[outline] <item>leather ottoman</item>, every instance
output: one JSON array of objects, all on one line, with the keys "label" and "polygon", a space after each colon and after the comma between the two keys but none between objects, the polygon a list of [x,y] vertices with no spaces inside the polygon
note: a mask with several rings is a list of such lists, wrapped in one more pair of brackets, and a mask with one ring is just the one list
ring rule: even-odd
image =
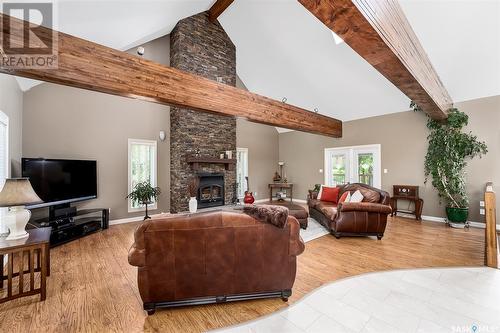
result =
[{"label": "leather ottoman", "polygon": [[297,219],[302,229],[306,229],[308,225],[308,219],[309,215],[306,209],[303,207],[297,204],[291,203],[288,201],[275,201],[271,202],[262,204],[265,205],[274,205],[287,207],[289,210],[289,214]]}]

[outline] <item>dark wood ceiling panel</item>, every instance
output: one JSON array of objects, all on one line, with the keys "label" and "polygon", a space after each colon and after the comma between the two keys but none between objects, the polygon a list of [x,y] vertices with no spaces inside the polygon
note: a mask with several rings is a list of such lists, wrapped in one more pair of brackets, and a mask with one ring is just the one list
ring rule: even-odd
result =
[{"label": "dark wood ceiling panel", "polygon": [[434,119],[446,119],[447,111],[452,105],[452,100],[438,76],[400,6],[396,0],[298,0],[302,5],[339,36],[356,52],[361,56]]},{"label": "dark wood ceiling panel", "polygon": [[[238,117],[259,123],[334,137],[342,137],[342,122],[338,120],[309,111],[240,89],[210,80],[147,60],[60,32],[56,32],[58,43],[58,69],[18,69],[0,68],[0,72],[64,85],[175,106],[188,108],[200,111]],[[22,41],[22,21],[13,18],[16,29],[4,30],[4,36],[16,42]],[[51,36],[54,31],[43,27],[43,36]]]}]

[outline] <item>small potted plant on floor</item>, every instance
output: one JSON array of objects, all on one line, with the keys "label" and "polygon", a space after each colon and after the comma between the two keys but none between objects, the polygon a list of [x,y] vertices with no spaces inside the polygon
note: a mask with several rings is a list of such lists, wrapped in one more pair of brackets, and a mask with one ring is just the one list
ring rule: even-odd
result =
[{"label": "small potted plant on floor", "polygon": [[465,169],[468,160],[476,157],[480,157],[487,152],[487,147],[485,143],[478,140],[476,136],[471,133],[466,133],[461,130],[468,124],[468,116],[457,109],[451,109],[446,120],[440,121],[429,118],[427,126],[430,131],[428,138],[429,145],[425,160],[425,169],[426,183],[429,176],[432,180],[432,185],[437,189],[440,200],[446,202],[446,212],[448,220],[451,226],[463,228],[468,219],[469,203],[466,188]]},{"label": "small potted plant on floor", "polygon": [[145,206],[145,215],[144,220],[151,218],[148,214],[148,205],[156,201],[161,193],[160,187],[153,187],[149,181],[145,181],[139,183],[134,186],[133,190],[126,198],[130,199],[133,202],[138,203]]}]

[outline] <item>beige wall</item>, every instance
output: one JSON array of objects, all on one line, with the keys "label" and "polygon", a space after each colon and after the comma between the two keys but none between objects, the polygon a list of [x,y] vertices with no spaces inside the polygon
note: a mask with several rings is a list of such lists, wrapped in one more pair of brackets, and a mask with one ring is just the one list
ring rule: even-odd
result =
[{"label": "beige wall", "polygon": [[269,198],[268,189],[268,185],[272,180],[273,175],[277,168],[278,158],[279,154],[278,133],[274,127],[258,124],[239,119],[237,121],[237,148],[248,148],[248,173],[250,185],[250,189],[254,194],[256,200]]},{"label": "beige wall", "polygon": [[162,190],[158,203],[158,212],[169,212],[170,163],[169,140],[159,141],[158,136],[160,130],[169,131],[169,108],[161,105],[46,83],[33,88],[24,94],[23,147],[23,157],[34,157],[80,159],[94,159],[98,161],[98,199],[79,204],[79,207],[110,207],[112,220],[142,214],[138,213],[129,215],[125,198],[128,192],[128,138],[139,139],[158,140],[158,184]]},{"label": "beige wall", "polygon": [[[145,53],[142,57],[149,60],[159,63],[166,66],[170,66],[170,35],[166,35],[156,39],[142,45],[145,49]],[[135,48],[125,51],[130,54],[138,56],[137,53],[137,48]]]},{"label": "beige wall", "polygon": [[[279,134],[275,127],[254,123],[241,119],[237,119],[237,148],[248,148],[248,173],[250,185],[250,189],[254,194],[256,200],[269,198],[268,185],[272,180],[275,171],[277,171],[277,166],[279,155]],[[237,77],[236,86],[237,88],[248,90],[239,77]],[[247,185],[244,183],[245,189]]]},{"label": "beige wall", "polygon": [[[112,220],[142,215],[142,213],[128,213],[126,196],[128,192],[128,138],[158,140],[158,186],[163,190],[158,202],[158,209],[152,213],[168,212],[170,203],[170,148],[168,139],[163,142],[158,139],[159,131],[164,130],[168,135],[170,126],[169,107],[157,104],[57,85],[46,83],[35,87],[24,93],[23,146],[23,157],[94,159],[98,161],[98,176],[99,180],[98,199],[78,204],[79,207],[110,207]],[[144,44],[146,52],[142,57],[169,66],[169,35]],[[126,51],[136,56],[136,48]]]},{"label": "beige wall", "polygon": [[23,94],[18,85],[14,76],[0,74],[0,110],[6,114],[9,118],[9,152],[11,177],[15,177],[20,176],[20,164],[22,152],[22,125],[23,103]]},{"label": "beige wall", "polygon": [[[111,207],[111,219],[117,219],[140,215],[141,213],[129,214],[127,210],[127,156],[127,138],[157,140],[160,129],[169,133],[169,107],[161,105],[46,83],[35,87],[24,94],[24,112],[23,157],[67,158],[98,159],[99,183],[99,199],[80,203],[79,207]],[[274,127],[250,123],[244,120],[237,120],[237,146],[249,148],[249,175],[253,192],[257,190],[259,199],[266,196],[267,184],[271,178],[278,158],[278,134]],[[168,138],[165,142],[158,141],[158,184],[162,189],[157,212],[168,212],[170,203],[170,148]],[[143,57],[169,66],[169,36],[167,35],[144,45],[146,53]],[[238,87],[245,87],[239,80]],[[128,53],[136,54],[135,48]],[[17,160],[20,155],[20,147]]]},{"label": "beige wall", "polygon": [[[286,163],[286,171],[289,181],[296,184],[296,198],[304,199],[308,189],[315,184],[324,182],[324,175],[318,171],[324,168],[324,148],[372,144],[381,144],[382,169],[388,169],[388,174],[382,174],[382,188],[392,193],[393,184],[410,184],[420,186],[420,194],[424,201],[424,215],[440,217],[444,217],[444,209],[439,204],[436,192],[430,183],[424,184],[423,162],[427,147],[427,138],[426,118],[424,114],[410,111],[348,122],[344,123],[343,139],[336,139],[298,132],[283,133],[279,135],[279,158]],[[485,140],[490,148],[487,156],[470,162],[467,171],[467,180],[471,211],[470,221],[484,221],[479,214],[479,204],[486,181],[493,181],[499,190],[500,180],[500,132],[498,127],[500,123],[500,96],[475,100],[457,104],[458,108],[470,115],[469,127],[481,140]]]}]

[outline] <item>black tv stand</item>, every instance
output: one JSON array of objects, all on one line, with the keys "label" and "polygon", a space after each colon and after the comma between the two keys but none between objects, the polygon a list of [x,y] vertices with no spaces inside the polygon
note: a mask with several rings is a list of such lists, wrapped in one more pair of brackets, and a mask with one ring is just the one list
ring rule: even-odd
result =
[{"label": "black tv stand", "polygon": [[49,220],[53,220],[75,216],[78,214],[76,207],[72,207],[70,203],[64,203],[66,204],[62,204],[51,206],[49,206]]},{"label": "black tv stand", "polygon": [[68,242],[109,227],[109,209],[107,208],[85,209],[79,210],[71,208],[59,207],[59,214],[63,209],[67,214],[55,215],[56,217],[49,211],[49,217],[35,220],[29,222],[28,227],[33,228],[52,227],[50,245],[51,247],[63,244]]}]

